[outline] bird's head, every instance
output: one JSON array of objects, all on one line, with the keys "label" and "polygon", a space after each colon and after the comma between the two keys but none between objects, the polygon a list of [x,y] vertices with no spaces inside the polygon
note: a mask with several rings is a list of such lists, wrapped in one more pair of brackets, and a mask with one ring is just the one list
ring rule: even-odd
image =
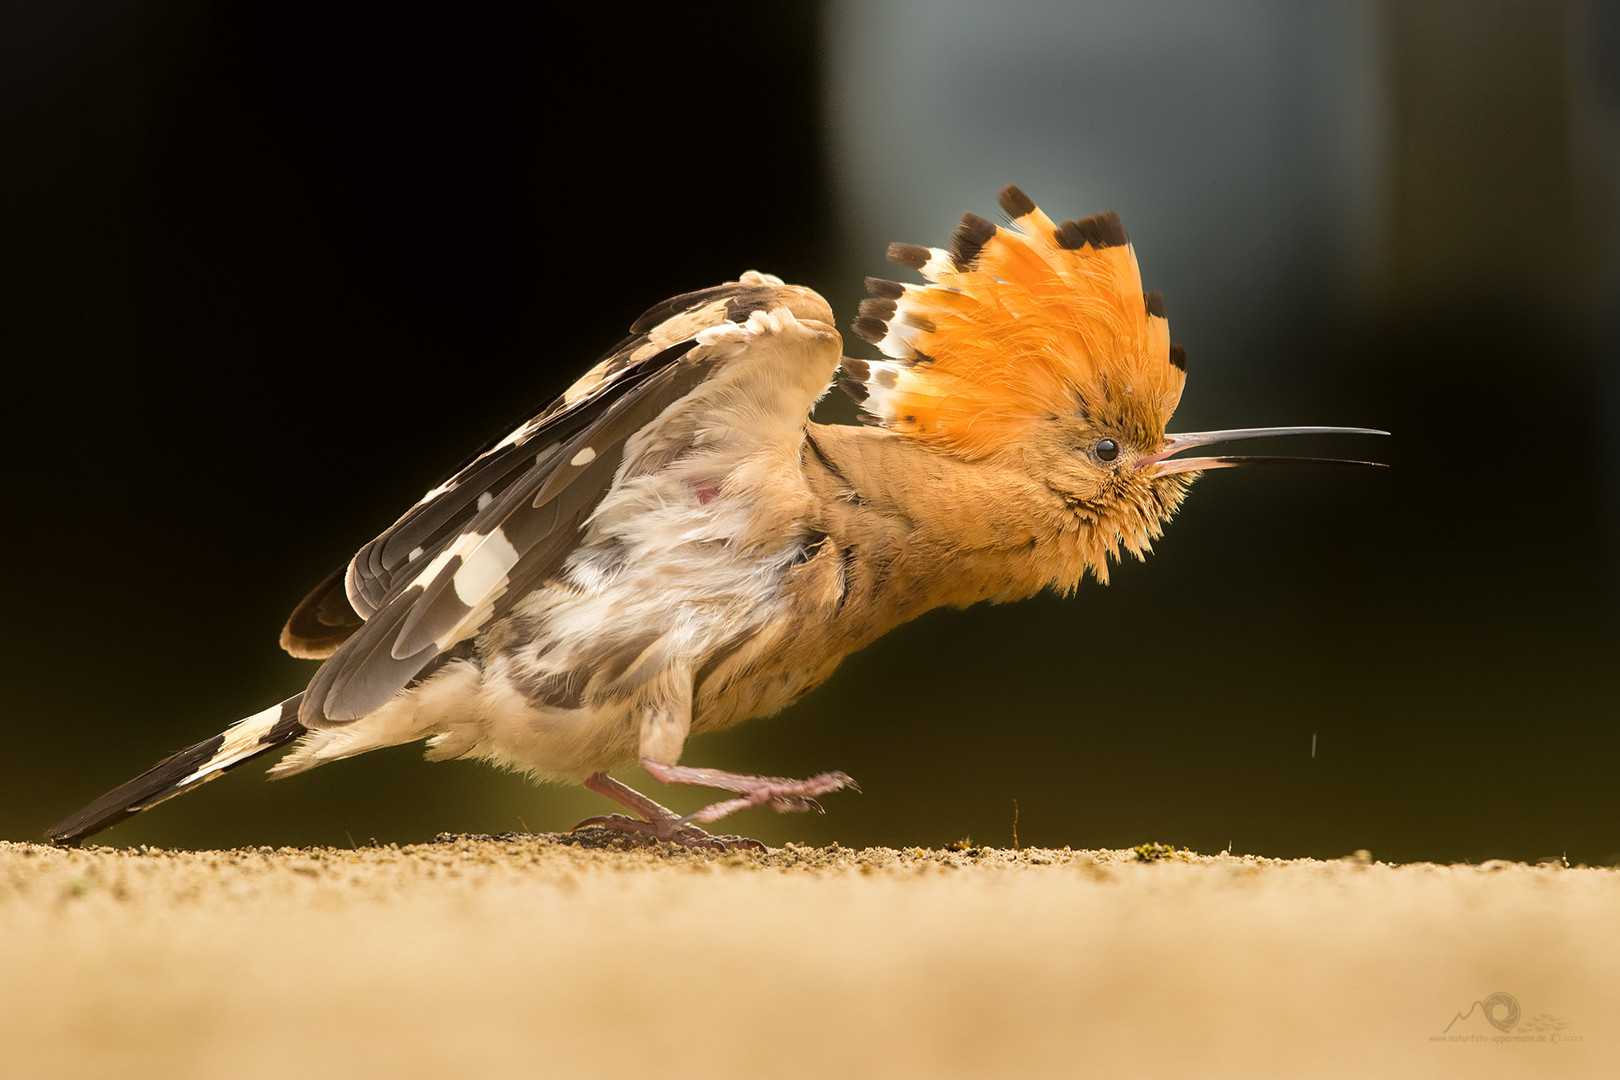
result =
[{"label": "bird's head", "polygon": [[1105,581],[1107,561],[1122,549],[1141,557],[1179,505],[1192,479],[1205,470],[1265,462],[1349,461],[1241,456],[1178,457],[1180,451],[1228,440],[1297,434],[1384,433],[1362,428],[1287,427],[1176,434],[1167,432],[1186,380],[1187,352],[1170,341],[1163,296],[1143,291],[1138,264],[1119,216],[1112,212],[1055,223],[1018,188],[1008,185],[998,199],[1011,224],[1002,227],[971,213],[963,217],[948,249],[892,244],[889,258],[922,273],[929,283],[911,286],[873,278],[854,330],[884,353],[884,361],[845,361],[845,387],[877,422],[941,453],[969,460],[1011,460],[1043,481],[1066,505],[1086,543],[1086,564]]}]

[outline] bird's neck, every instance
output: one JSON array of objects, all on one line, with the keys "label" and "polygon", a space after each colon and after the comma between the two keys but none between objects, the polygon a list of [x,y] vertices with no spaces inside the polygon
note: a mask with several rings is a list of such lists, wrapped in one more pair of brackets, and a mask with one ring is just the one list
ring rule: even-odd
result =
[{"label": "bird's neck", "polygon": [[1048,587],[1071,590],[1089,568],[1105,564],[1107,547],[1035,470],[1010,461],[969,462],[927,449],[906,436],[873,427],[809,425],[802,463],[817,509],[813,528],[827,535],[828,552],[839,562],[818,572],[831,576],[850,633],[857,637],[873,636],[935,607],[1024,598]]}]

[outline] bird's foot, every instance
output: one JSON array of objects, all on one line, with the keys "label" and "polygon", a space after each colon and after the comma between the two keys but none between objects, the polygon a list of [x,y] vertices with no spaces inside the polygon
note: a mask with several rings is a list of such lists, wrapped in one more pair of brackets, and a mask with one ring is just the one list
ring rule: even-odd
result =
[{"label": "bird's foot", "polygon": [[736,850],[766,850],[765,845],[749,838],[733,835],[713,835],[624,784],[604,774],[596,774],[587,779],[584,786],[617,802],[634,812],[639,818],[616,814],[594,817],[581,822],[574,827],[574,831],[590,827],[600,827],[611,831],[647,837],[698,849],[731,851]]},{"label": "bird's foot", "polygon": [[672,813],[668,819],[651,821],[620,814],[602,815],[579,822],[572,831],[595,827],[614,832],[647,837],[699,850],[734,851],[738,850],[765,851],[767,846],[757,840],[735,835],[713,835],[697,826],[684,822]]},{"label": "bird's foot", "polygon": [[822,807],[815,797],[847,788],[859,792],[859,786],[844,772],[826,772],[803,780],[736,774],[716,769],[663,764],[643,757],[642,767],[655,779],[664,784],[707,787],[735,793],[737,797],[717,802],[678,819],[684,824],[695,822],[707,824],[742,809],[759,806],[768,806],[780,813],[813,811],[822,812]]}]

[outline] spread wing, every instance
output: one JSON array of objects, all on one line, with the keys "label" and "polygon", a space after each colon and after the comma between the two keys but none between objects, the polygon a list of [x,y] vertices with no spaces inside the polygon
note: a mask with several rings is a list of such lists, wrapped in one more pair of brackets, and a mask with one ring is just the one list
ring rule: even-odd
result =
[{"label": "spread wing", "polygon": [[745,322],[756,312],[786,307],[802,318],[830,322],[831,312],[815,293],[751,271],[739,281],[676,297],[650,310],[633,324],[630,335],[558,399],[463,466],[318,586],[295,610],[282,633],[283,646],[295,655],[329,657],[304,695],[299,720],[308,727],[327,727],[364,716],[384,704],[437,660],[507,613],[518,600],[556,575],[577,543],[581,526],[611,486],[628,440],[694,391],[735,354],[735,343],[715,331]]}]

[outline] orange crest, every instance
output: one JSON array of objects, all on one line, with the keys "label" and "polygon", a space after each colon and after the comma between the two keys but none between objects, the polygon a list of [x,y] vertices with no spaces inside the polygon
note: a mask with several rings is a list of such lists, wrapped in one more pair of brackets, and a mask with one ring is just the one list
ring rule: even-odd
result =
[{"label": "orange crest", "polygon": [[1056,224],[1016,187],[1008,185],[997,199],[1012,223],[1003,228],[971,213],[964,215],[948,250],[893,244],[890,260],[920,271],[930,284],[905,285],[873,278],[866,282],[874,297],[863,302],[853,329],[890,359],[878,362],[845,361],[845,387],[879,423],[970,458],[1018,441],[1027,425],[1056,416],[1126,410],[1161,428],[1178,403],[1185,379],[1185,351],[1170,343],[1162,296],[1142,291],[1138,265],[1119,216],[1113,212]]}]

